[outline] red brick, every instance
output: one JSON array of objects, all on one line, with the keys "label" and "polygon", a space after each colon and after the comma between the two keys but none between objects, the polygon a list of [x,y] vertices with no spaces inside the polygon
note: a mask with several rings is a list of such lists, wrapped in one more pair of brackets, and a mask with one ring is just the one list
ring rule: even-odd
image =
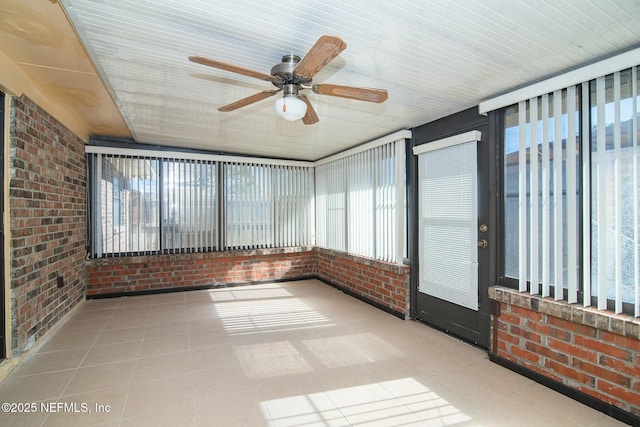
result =
[{"label": "red brick", "polygon": [[525,341],[525,347],[530,351],[539,354],[547,358],[558,361],[565,364],[569,363],[569,357],[565,353],[551,349],[547,347],[530,341]]},{"label": "red brick", "polygon": [[587,338],[580,336],[575,336],[574,339],[575,344],[581,346],[591,349],[594,351],[601,353],[624,360],[631,361],[632,355],[630,351],[593,339]]},{"label": "red brick", "polygon": [[550,347],[569,355],[585,360],[596,363],[598,358],[596,353],[587,349],[567,343],[563,341],[557,340],[553,338],[547,337],[547,345]]},{"label": "red brick", "polygon": [[608,342],[637,352],[640,351],[640,340],[634,339],[605,331],[599,331],[598,336],[601,339]]},{"label": "red brick", "polygon": [[634,392],[630,390],[607,382],[602,380],[598,380],[597,385],[597,389],[605,393],[620,399],[631,404],[633,406],[640,408],[640,394]]},{"label": "red brick", "polygon": [[594,377],[578,371],[566,365],[562,364],[550,359],[545,359],[545,367],[552,370],[557,373],[563,377],[569,378],[584,384],[595,386],[595,379]]},{"label": "red brick", "polygon": [[629,377],[582,360],[574,359],[572,365],[576,368],[594,375],[599,378],[605,379],[619,385],[629,388],[631,385],[631,381]]},{"label": "red brick", "polygon": [[629,362],[625,362],[618,359],[603,355],[601,355],[599,359],[599,364],[603,366],[611,368],[616,371],[625,373],[634,378],[640,378],[640,367],[637,363]]},{"label": "red brick", "polygon": [[511,353],[515,356],[521,359],[527,360],[536,364],[540,363],[540,357],[539,355],[535,353],[521,348],[516,346],[512,346],[511,349]]}]

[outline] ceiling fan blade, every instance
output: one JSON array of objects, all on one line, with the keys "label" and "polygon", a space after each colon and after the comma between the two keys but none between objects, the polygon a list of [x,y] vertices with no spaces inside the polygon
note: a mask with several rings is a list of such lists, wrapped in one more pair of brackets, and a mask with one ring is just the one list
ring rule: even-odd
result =
[{"label": "ceiling fan blade", "polygon": [[305,115],[302,119],[302,122],[306,125],[314,124],[318,122],[320,120],[319,119],[309,100],[306,96],[302,95],[299,97],[305,102],[307,106],[307,110]]},{"label": "ceiling fan blade", "polygon": [[264,91],[250,96],[242,99],[233,103],[218,108],[218,111],[225,112],[232,111],[259,101],[265,99],[274,95],[281,90],[276,90],[274,91]]},{"label": "ceiling fan blade", "polygon": [[345,42],[338,37],[325,35],[320,37],[312,47],[300,61],[297,65],[294,71],[297,76],[304,78],[311,78],[327,64],[342,52],[347,46]]},{"label": "ceiling fan blade", "polygon": [[199,64],[216,68],[223,70],[232,72],[255,78],[262,80],[274,82],[275,81],[279,81],[278,77],[268,74],[248,69],[230,64],[218,61],[204,57],[200,56],[189,56],[189,60]]},{"label": "ceiling fan blade", "polygon": [[346,98],[368,102],[381,103],[385,101],[388,97],[387,90],[381,89],[359,88],[355,87],[326,84],[318,84],[312,86],[313,93],[314,92],[321,95],[326,95]]}]

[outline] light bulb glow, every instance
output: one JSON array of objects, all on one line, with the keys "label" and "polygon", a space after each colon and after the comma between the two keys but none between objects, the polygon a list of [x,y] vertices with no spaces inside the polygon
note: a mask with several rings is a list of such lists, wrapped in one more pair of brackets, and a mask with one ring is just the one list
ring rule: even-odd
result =
[{"label": "light bulb glow", "polygon": [[306,115],[307,105],[299,96],[293,95],[286,95],[276,101],[275,106],[276,113],[282,118],[289,121],[294,121],[300,119]]}]

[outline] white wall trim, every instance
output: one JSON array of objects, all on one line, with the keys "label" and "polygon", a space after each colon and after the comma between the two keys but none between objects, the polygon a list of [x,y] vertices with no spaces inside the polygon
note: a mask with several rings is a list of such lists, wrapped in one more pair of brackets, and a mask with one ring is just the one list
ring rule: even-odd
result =
[{"label": "white wall trim", "polygon": [[470,142],[474,142],[481,141],[482,132],[475,130],[453,136],[425,143],[414,147],[413,150],[413,154],[417,155],[432,151]]},{"label": "white wall trim", "polygon": [[398,141],[412,138],[412,133],[410,130],[404,129],[368,142],[358,146],[324,158],[313,163],[314,168],[315,167],[337,160],[371,149],[375,148],[379,146]]},{"label": "white wall trim", "polygon": [[548,93],[592,80],[598,77],[607,75],[617,71],[623,70],[640,64],[640,47],[632,50],[583,67],[568,72],[511,92],[484,101],[479,104],[479,112],[482,114],[515,104],[520,101],[530,99]]},{"label": "white wall trim", "polygon": [[218,155],[199,153],[180,152],[172,151],[133,149],[99,146],[85,146],[85,153],[101,154],[120,155],[135,157],[149,157],[173,159],[198,160],[214,161],[232,163],[257,164],[285,166],[310,167],[314,166],[313,162],[275,159],[248,157],[225,155]]}]

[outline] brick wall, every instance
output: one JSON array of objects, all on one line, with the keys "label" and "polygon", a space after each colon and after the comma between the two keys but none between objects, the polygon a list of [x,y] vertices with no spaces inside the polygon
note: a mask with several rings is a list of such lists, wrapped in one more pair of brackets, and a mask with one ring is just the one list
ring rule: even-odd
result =
[{"label": "brick wall", "polygon": [[[12,329],[11,352],[15,357],[28,350],[38,338],[48,330],[85,296],[85,269],[84,265],[86,226],[86,165],[83,142],[25,96],[18,98],[12,98],[10,114],[10,177],[9,192],[11,265],[9,265],[11,278],[10,290]],[[63,287],[58,289],[58,279],[63,276]]]},{"label": "brick wall", "polygon": [[564,302],[520,293],[511,289],[496,287],[490,289],[489,297],[501,305],[497,319],[497,348],[491,349],[496,355],[543,376],[636,416],[640,416],[640,320],[626,315],[615,315],[611,313]]},{"label": "brick wall", "polygon": [[409,315],[409,267],[374,260],[331,250],[311,247],[295,247],[246,251],[234,251],[188,254],[93,259],[87,261],[87,295],[91,297],[125,293],[243,283],[270,280],[282,280],[317,277],[396,315],[407,319]]},{"label": "brick wall", "polygon": [[332,250],[321,248],[315,248],[318,277],[329,282],[348,292],[361,298],[402,318],[409,318],[409,276],[410,270],[409,266],[385,262]]},{"label": "brick wall", "polygon": [[87,261],[87,272],[88,276],[87,295],[92,296],[168,289],[202,287],[270,280],[281,280],[313,277],[314,261],[314,253],[311,247],[287,248],[165,255],[94,259]]}]

